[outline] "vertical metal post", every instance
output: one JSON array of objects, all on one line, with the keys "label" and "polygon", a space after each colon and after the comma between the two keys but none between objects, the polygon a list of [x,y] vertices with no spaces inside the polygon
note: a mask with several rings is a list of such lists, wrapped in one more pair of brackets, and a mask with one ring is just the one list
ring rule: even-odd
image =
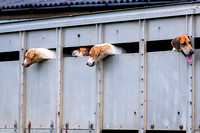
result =
[{"label": "vertical metal post", "polygon": [[145,133],[146,129],[146,55],[147,57],[146,52],[146,21],[144,20],[139,20],[140,36],[139,46],[140,50],[139,48],[140,58],[140,91],[139,93],[140,97],[140,101],[139,105],[140,109],[139,128],[139,133]]},{"label": "vertical metal post", "polygon": [[57,28],[56,31],[57,39],[56,37],[57,47],[56,52],[57,56],[56,61],[57,59],[57,96],[56,109],[57,107],[56,112],[56,133],[62,133],[63,124],[62,126],[63,120],[63,32],[62,28]]},{"label": "vertical metal post", "polygon": [[19,107],[20,111],[19,116],[20,121],[19,119],[19,133],[23,133],[25,132],[26,118],[26,98],[25,77],[26,73],[25,69],[22,65],[24,58],[24,57],[26,50],[26,35],[25,31],[21,31],[19,37],[20,35],[20,42],[21,46],[20,53],[20,65],[19,63],[20,67],[19,66],[20,70],[20,85],[19,96],[20,94],[19,98],[20,98]]},{"label": "vertical metal post", "polygon": [[[189,133],[193,133],[194,131],[194,112],[193,114],[194,108],[194,103],[193,98],[194,86],[193,82],[194,84],[194,63],[189,63],[188,64],[188,83],[187,100],[187,120],[186,124],[187,124],[186,128],[186,132]],[[193,22],[194,16],[192,15],[187,15],[186,18],[186,30],[188,31],[186,31],[189,36],[190,36],[191,39],[191,43],[194,47],[194,20]],[[193,62],[195,57],[193,55]]]},{"label": "vertical metal post", "polygon": [[[95,133],[100,133],[102,131],[103,127],[103,61],[100,61],[96,66],[96,78],[97,76],[96,83],[96,112]],[[102,43],[103,41],[103,28],[102,24],[98,24],[96,25],[97,37],[97,43]]]}]

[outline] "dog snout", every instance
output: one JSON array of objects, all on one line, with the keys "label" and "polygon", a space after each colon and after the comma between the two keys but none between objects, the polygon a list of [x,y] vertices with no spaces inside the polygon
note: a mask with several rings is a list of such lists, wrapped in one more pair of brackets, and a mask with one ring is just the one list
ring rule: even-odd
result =
[{"label": "dog snout", "polygon": [[92,64],[88,62],[85,64],[91,67],[95,65],[95,62],[92,63]]},{"label": "dog snout", "polygon": [[191,55],[195,54],[194,53],[193,49],[192,51],[191,49],[189,53],[191,54],[189,55]]}]

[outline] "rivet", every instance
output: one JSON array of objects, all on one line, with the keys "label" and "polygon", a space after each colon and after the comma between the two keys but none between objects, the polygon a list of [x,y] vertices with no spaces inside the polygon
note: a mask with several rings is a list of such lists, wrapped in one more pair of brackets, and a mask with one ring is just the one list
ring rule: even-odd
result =
[{"label": "rivet", "polygon": [[136,115],[136,112],[134,112],[134,115]]},{"label": "rivet", "polygon": [[179,110],[178,112],[178,116],[180,114]]},{"label": "rivet", "polygon": [[152,124],[151,127],[151,129],[154,129],[154,124]]},{"label": "rivet", "polygon": [[80,34],[77,34],[77,37],[80,37]]},{"label": "rivet", "polygon": [[120,125],[120,128],[122,128],[122,125]]},{"label": "rivet", "polygon": [[183,128],[183,125],[181,125],[183,124],[179,125],[179,127],[182,131]]}]

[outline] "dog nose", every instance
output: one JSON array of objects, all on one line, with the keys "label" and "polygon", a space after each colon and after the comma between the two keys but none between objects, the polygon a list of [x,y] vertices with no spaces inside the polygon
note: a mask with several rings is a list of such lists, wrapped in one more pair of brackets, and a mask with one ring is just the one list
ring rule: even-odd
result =
[{"label": "dog nose", "polygon": [[190,50],[190,55],[193,55],[194,53],[194,51],[192,50]]}]

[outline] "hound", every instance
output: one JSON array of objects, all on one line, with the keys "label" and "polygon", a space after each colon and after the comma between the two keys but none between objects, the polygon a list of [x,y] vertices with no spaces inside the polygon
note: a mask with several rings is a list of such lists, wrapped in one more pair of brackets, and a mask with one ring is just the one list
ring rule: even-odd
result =
[{"label": "hound", "polygon": [[72,56],[77,57],[88,56],[89,54],[89,48],[88,48],[83,47],[79,48],[79,50],[75,50],[72,52]]},{"label": "hound", "polygon": [[182,53],[186,58],[187,62],[190,62],[188,63],[192,62],[192,55],[194,54],[194,50],[191,45],[191,41],[189,36],[186,34],[182,34],[184,35],[181,35],[175,38],[171,41],[171,43],[173,47],[173,49],[171,50],[176,51],[182,52]]},{"label": "hound", "polygon": [[89,53],[90,57],[89,55],[89,58],[87,62],[87,65],[91,67],[95,65],[96,63],[109,55],[112,55],[126,53],[126,51],[122,48],[112,45],[108,43],[104,43],[102,44],[98,44],[92,47]]},{"label": "hound", "polygon": [[22,65],[25,67],[28,67],[33,64],[36,63],[43,61],[43,60],[52,59],[56,58],[56,51],[50,50],[43,48],[32,48],[34,49],[30,49],[26,52],[25,56],[25,60],[24,60]]}]

